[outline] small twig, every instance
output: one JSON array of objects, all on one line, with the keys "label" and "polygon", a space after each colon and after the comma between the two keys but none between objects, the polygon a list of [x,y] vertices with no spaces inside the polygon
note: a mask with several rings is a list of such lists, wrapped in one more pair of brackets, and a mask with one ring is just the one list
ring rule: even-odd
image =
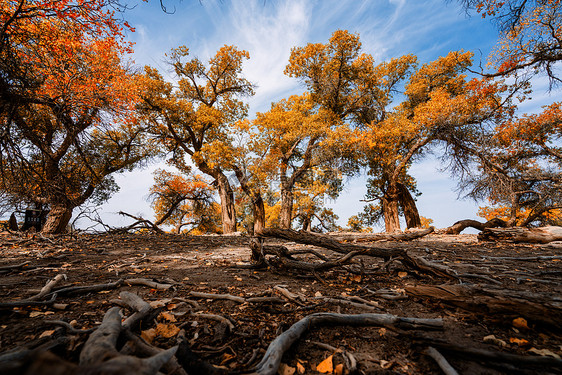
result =
[{"label": "small twig", "polygon": [[229,327],[230,332],[234,331],[235,326],[234,325],[229,319],[219,315],[202,313],[196,312],[198,313],[192,313],[191,316],[204,318],[213,320],[218,321],[225,324]]},{"label": "small twig", "polygon": [[88,329],[77,329],[68,323],[60,320],[44,320],[44,324],[45,323],[49,325],[55,325],[63,327],[68,333],[75,334],[81,334],[90,333],[96,330],[96,327],[95,327]]},{"label": "small twig", "polygon": [[425,353],[429,356],[434,359],[445,375],[458,375],[458,372],[451,366],[443,355],[433,347],[429,346],[425,351]]},{"label": "small twig", "polygon": [[67,279],[67,278],[66,274],[57,274],[53,279],[49,280],[46,284],[37,295],[35,295],[27,299],[27,300],[32,301],[36,301],[41,299],[50,293],[53,288],[62,281]]},{"label": "small twig", "polygon": [[194,297],[212,299],[217,299],[228,300],[233,301],[237,303],[243,303],[247,301],[244,298],[227,294],[212,294],[199,292],[191,291],[190,290],[189,294]]},{"label": "small twig", "polygon": [[137,285],[146,286],[155,289],[161,290],[165,290],[169,289],[174,285],[160,283],[144,278],[134,278],[132,279],[126,279],[124,282],[129,285]]}]

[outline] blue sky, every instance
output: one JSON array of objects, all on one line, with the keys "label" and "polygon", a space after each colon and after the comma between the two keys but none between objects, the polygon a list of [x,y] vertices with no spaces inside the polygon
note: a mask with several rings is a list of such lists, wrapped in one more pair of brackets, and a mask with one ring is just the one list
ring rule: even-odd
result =
[{"label": "blue sky", "polygon": [[[204,61],[211,57],[222,45],[231,44],[250,52],[250,60],[244,65],[244,76],[258,86],[255,96],[249,100],[251,117],[256,111],[266,111],[272,102],[304,91],[297,80],[287,77],[283,73],[292,47],[312,42],[326,42],[335,30],[345,29],[360,35],[364,52],[372,54],[380,62],[409,53],[417,54],[419,63],[429,62],[454,50],[464,49],[475,52],[476,66],[482,58],[482,64],[497,42],[497,32],[491,22],[476,15],[468,16],[455,0],[375,0],[371,1],[351,0],[218,0],[163,0],[171,14],[163,13],[157,0],[149,0],[148,4],[140,0],[134,9],[125,12],[124,18],[137,30],[129,36],[135,43],[134,61],[140,66],[151,65],[159,69],[170,80],[174,79],[165,62],[165,54],[173,48],[184,45],[190,49],[190,53]],[[422,194],[418,199],[420,215],[433,219],[435,227],[445,227],[460,219],[476,218],[477,205],[472,201],[458,200],[454,178],[438,171],[440,165],[430,157],[413,166],[411,173],[417,178],[418,187]],[[102,209],[102,218],[111,225],[122,225],[126,223],[115,214],[121,210],[153,219],[153,214],[146,199],[153,180],[152,172],[157,166],[117,176],[117,182],[122,188]],[[328,203],[340,217],[340,224],[345,225],[348,218],[362,210],[362,199],[365,192],[365,179],[359,178],[347,182],[345,191],[337,201]],[[544,82],[540,82],[537,91],[538,102],[551,102]],[[537,103],[525,104],[525,110],[532,112]]]}]

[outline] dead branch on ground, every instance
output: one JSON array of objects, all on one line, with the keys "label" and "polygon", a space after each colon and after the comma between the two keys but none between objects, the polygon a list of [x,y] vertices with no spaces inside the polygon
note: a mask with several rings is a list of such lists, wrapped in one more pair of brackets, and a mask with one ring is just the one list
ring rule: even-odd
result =
[{"label": "dead branch on ground", "polygon": [[443,328],[443,321],[440,319],[427,319],[400,317],[388,314],[360,314],[352,315],[329,313],[318,313],[309,315],[297,322],[271,342],[263,358],[255,368],[253,372],[260,375],[273,375],[277,373],[283,355],[294,343],[300,339],[303,334],[309,330],[319,326],[328,325],[378,326],[394,327],[406,330],[413,329],[439,330]]},{"label": "dead branch on ground", "polygon": [[442,230],[442,234],[447,234],[458,235],[464,230],[470,227],[482,231],[488,228],[504,227],[508,226],[506,222],[498,218],[494,218],[484,223],[470,219],[461,220],[456,222],[451,226]]},{"label": "dead branch on ground", "polygon": [[562,227],[554,226],[545,226],[547,227],[531,228],[516,227],[504,228],[489,228],[484,230],[478,235],[478,239],[484,241],[497,241],[499,240],[515,242],[538,243],[545,244],[550,242],[562,240]]}]

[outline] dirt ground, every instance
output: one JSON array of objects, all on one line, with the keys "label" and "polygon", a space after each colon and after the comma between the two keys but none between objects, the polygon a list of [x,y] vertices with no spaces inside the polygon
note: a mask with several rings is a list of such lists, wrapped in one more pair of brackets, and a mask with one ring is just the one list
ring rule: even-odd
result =
[{"label": "dirt ground", "polygon": [[[430,341],[459,346],[527,356],[556,358],[562,355],[562,334],[559,327],[528,319],[523,321],[517,310],[506,314],[487,313],[485,304],[476,312],[433,299],[416,297],[406,292],[407,287],[449,284],[487,285],[507,291],[528,292],[550,299],[551,304],[562,310],[562,250],[546,246],[525,244],[478,242],[476,235],[447,236],[434,234],[409,242],[376,242],[369,245],[399,247],[434,263],[448,266],[463,276],[456,281],[414,272],[396,262],[385,265],[383,259],[359,257],[354,269],[363,271],[354,273],[338,268],[315,274],[300,271],[264,269],[259,270],[236,268],[250,259],[249,238],[241,236],[188,236],[144,234],[76,234],[71,236],[44,238],[39,235],[17,235],[0,232],[0,303],[17,301],[36,295],[47,282],[59,274],[66,274],[66,279],[55,288],[93,285],[126,280],[119,287],[94,292],[57,296],[55,302],[41,306],[3,307],[0,311],[0,355],[26,347],[32,349],[64,331],[48,322],[53,319],[68,322],[77,329],[88,329],[99,325],[105,313],[124,290],[136,293],[161,313],[139,327],[144,338],[161,348],[174,347],[178,328],[183,329],[193,351],[205,361],[238,373],[250,370],[262,357],[271,341],[297,321],[312,313],[320,312],[393,314],[401,317],[443,318],[444,330],[407,332],[391,327],[329,326],[312,329],[283,355],[282,375],[317,372],[320,363],[332,355],[333,363],[327,372],[347,373],[343,351],[350,353],[357,362],[357,370],[364,374],[438,374],[442,371],[425,352]],[[560,366],[538,366],[501,363],[440,349],[447,360],[460,374],[562,373]],[[66,346],[54,350],[57,355],[71,362],[77,362],[80,351],[88,337],[88,333],[66,333],[71,339]],[[252,303],[194,296],[192,292],[233,295],[245,298],[267,296],[285,299],[284,303]],[[144,278],[168,285],[167,289],[127,284],[127,279]],[[306,245],[268,240],[268,244],[283,244],[292,250],[310,248]],[[290,300],[279,291],[286,290],[298,297]],[[224,317],[229,321],[219,321],[203,314],[212,314]],[[153,330],[159,323],[171,331]],[[299,258],[314,261],[313,255],[304,255]],[[329,250],[317,249],[327,255],[334,255]],[[25,373],[24,365],[13,373]],[[21,265],[15,269],[1,267]],[[364,301],[353,305],[351,300]]]}]

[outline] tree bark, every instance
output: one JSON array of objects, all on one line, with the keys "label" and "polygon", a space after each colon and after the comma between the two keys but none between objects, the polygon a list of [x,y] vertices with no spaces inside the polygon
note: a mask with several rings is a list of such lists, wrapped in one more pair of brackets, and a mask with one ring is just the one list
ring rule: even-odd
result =
[{"label": "tree bark", "polygon": [[47,234],[57,234],[65,232],[68,224],[72,216],[73,208],[67,205],[63,204],[52,204],[51,208],[45,224],[42,229],[42,233]]},{"label": "tree bark", "polygon": [[552,295],[545,295],[536,293],[507,290],[501,287],[470,285],[448,285],[425,285],[409,286],[405,287],[407,295],[436,300],[448,303],[470,311],[484,312],[487,316],[502,317],[508,321],[517,317],[523,317],[529,321],[541,323],[558,328],[562,327],[562,309],[560,305]]},{"label": "tree bark", "polygon": [[310,232],[312,229],[311,222],[312,224],[312,217],[308,215],[306,215],[303,220],[302,226],[302,230]]},{"label": "tree bark", "polygon": [[221,206],[221,214],[222,220],[223,234],[233,233],[237,231],[236,216],[235,204],[234,195],[232,188],[229,182],[227,177],[222,173],[216,175],[217,186],[220,198]]},{"label": "tree bark", "polygon": [[562,240],[562,227],[552,226],[545,226],[547,227],[531,228],[514,227],[510,228],[486,228],[478,235],[478,239],[491,241],[500,240],[505,240],[514,242],[545,243]]},{"label": "tree bark", "polygon": [[403,210],[406,220],[407,228],[421,228],[421,221],[420,217],[415,201],[405,185],[399,183],[397,185],[399,196],[400,204]]},{"label": "tree bark", "polygon": [[382,199],[383,212],[384,216],[385,226],[385,232],[390,233],[400,231],[399,212],[399,200],[394,187],[390,187],[385,193]]},{"label": "tree bark", "polygon": [[254,193],[254,196],[252,198],[254,222],[253,228],[255,236],[261,234],[265,228],[266,223],[265,210],[263,199],[259,193]]},{"label": "tree bark", "polygon": [[293,191],[292,186],[291,188],[283,189],[281,191],[281,206],[279,220],[279,227],[283,229],[291,229],[292,216],[293,206]]}]

